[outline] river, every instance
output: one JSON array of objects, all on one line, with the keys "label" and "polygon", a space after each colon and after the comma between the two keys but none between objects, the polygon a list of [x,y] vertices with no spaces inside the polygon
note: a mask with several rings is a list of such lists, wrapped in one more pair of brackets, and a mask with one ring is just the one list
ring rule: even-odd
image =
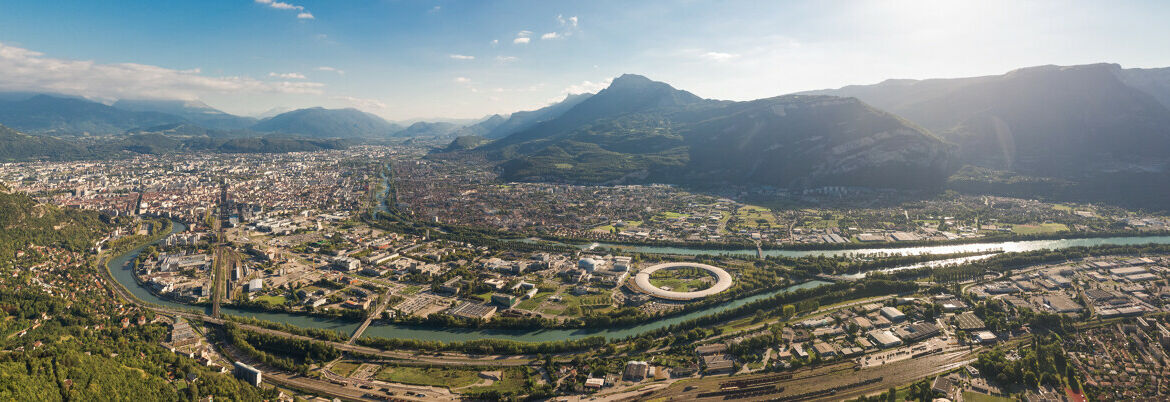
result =
[{"label": "river", "polygon": [[[861,256],[882,254],[891,255],[944,254],[956,253],[1001,251],[1006,252],[1023,252],[1047,249],[1061,249],[1073,247],[1087,247],[1109,245],[1170,244],[1170,236],[1125,236],[1114,237],[996,242],[900,248],[874,248],[827,250],[793,250],[771,249],[763,250],[763,255],[789,257],[794,258],[824,256],[828,257],[839,256]],[[724,249],[632,245],[603,243],[594,243],[581,248],[611,248],[626,252],[685,255],[732,255],[755,256],[757,252],[756,248]]]},{"label": "river", "polygon": [[[363,336],[441,341],[446,342],[475,340],[488,338],[532,342],[537,342],[579,339],[591,336],[604,336],[611,339],[628,337],[736,307],[786,291],[819,286],[828,282],[810,281],[782,289],[712,306],[690,313],[656,320],[635,326],[620,328],[590,329],[506,330],[420,327],[395,324],[374,323],[364,332]],[[1170,236],[1151,237],[1118,237],[1001,242],[905,248],[885,248],[838,250],[765,250],[763,255],[793,257],[890,254],[942,254],[985,251],[1021,252],[1045,249],[1060,249],[1080,246],[1158,244],[1170,244]],[[246,311],[223,305],[223,313],[311,328],[330,329],[350,334],[359,326],[358,322],[320,318],[303,315]],[[191,306],[160,298],[138,284],[133,275],[131,263],[146,246],[142,246],[110,261],[110,271],[115,279],[141,300],[157,305],[179,309],[197,309]],[[607,247],[629,252],[688,255],[710,254],[725,254],[755,256],[756,249],[740,249],[730,250],[648,246],[596,243],[582,247]],[[893,270],[960,262],[988,257],[992,254],[939,261],[890,269]],[[389,177],[383,176],[386,189],[377,200],[379,209],[385,210],[384,199],[389,191]],[[186,230],[186,225],[174,221],[172,234]]]},{"label": "river", "polygon": [[[739,306],[786,291],[815,287],[828,282],[809,281],[780,290],[763,293],[717,305],[686,314],[656,320],[635,326],[619,328],[591,329],[508,330],[420,327],[396,324],[374,323],[364,332],[363,336],[442,341],[446,342],[475,340],[489,338],[533,342],[579,339],[591,336],[603,336],[613,339],[639,334]],[[132,262],[147,246],[141,246],[108,262],[110,271],[114,278],[139,299],[155,305],[176,309],[197,310],[198,308],[159,297],[137,282],[132,271]],[[220,307],[223,313],[275,322],[286,323],[301,327],[330,329],[350,334],[359,326],[358,322],[314,317],[305,315],[248,311],[225,306]],[[186,231],[186,225],[174,221],[172,233]],[[210,307],[203,311],[210,314]]]}]

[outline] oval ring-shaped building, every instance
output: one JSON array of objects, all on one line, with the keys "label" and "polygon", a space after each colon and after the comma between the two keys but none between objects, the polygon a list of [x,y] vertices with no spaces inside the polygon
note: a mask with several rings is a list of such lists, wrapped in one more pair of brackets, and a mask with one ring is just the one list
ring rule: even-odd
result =
[{"label": "oval ring-shaped building", "polygon": [[[635,277],[635,284],[643,291],[653,296],[673,300],[690,300],[702,298],[722,292],[730,288],[733,282],[730,274],[724,269],[706,264],[687,262],[673,262],[654,265],[644,269],[637,273]],[[654,286],[650,283],[650,276],[656,271],[663,269],[690,267],[706,270],[716,277],[716,284],[706,289],[689,292],[668,291]]]}]

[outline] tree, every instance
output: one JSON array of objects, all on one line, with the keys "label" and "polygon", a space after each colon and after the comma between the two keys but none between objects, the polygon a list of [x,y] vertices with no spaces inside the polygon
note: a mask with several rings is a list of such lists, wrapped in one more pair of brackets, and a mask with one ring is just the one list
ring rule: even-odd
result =
[{"label": "tree", "polygon": [[795,316],[796,312],[796,308],[793,304],[788,304],[783,306],[782,310],[783,318],[787,319]]}]

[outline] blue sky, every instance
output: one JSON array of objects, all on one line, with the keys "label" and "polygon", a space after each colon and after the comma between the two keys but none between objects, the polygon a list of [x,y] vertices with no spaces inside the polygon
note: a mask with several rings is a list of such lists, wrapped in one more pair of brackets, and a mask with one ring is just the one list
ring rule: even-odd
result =
[{"label": "blue sky", "polygon": [[428,1],[424,0],[50,1],[0,0],[0,90],[36,90],[75,94],[108,101],[120,98],[195,98],[232,113],[253,114],[276,108],[355,107],[393,119],[448,117],[471,118],[539,107],[573,92],[596,91],[615,75],[635,72],[709,98],[747,100],[812,89],[878,82],[887,78],[927,78],[999,74],[1021,66],[1117,62],[1126,67],[1170,67],[1170,6],[1169,2],[867,1]]}]

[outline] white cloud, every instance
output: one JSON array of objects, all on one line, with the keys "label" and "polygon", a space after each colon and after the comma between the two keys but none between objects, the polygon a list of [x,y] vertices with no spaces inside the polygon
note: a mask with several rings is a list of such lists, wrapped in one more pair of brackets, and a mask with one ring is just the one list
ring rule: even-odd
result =
[{"label": "white cloud", "polygon": [[270,77],[284,79],[307,79],[307,77],[302,74],[293,72],[291,73],[279,73],[271,72],[267,75]]},{"label": "white cloud", "polygon": [[191,100],[205,94],[249,94],[258,93],[323,94],[324,83],[297,81],[263,81],[248,77],[204,77],[199,69],[177,70],[157,66],[132,63],[100,64],[92,61],[82,61],[45,57],[43,53],[0,43],[0,90],[17,91],[40,91],[82,96],[93,99],[111,100],[125,98],[180,99]]},{"label": "white cloud", "polygon": [[441,12],[441,6],[436,5],[428,11],[428,14],[434,14],[439,12],[440,10]]},{"label": "white cloud", "polygon": [[510,56],[498,56],[494,59],[500,63],[509,63],[514,62],[519,60],[519,58],[518,57]]},{"label": "white cloud", "polygon": [[604,81],[595,82],[586,80],[580,83],[571,85],[562,90],[562,94],[566,95],[588,93],[595,93],[609,86],[612,82],[612,78]]},{"label": "white cloud", "polygon": [[741,55],[731,53],[717,52],[706,52],[702,54],[701,53],[700,57],[707,60],[719,62],[727,61],[733,59],[737,58]]},{"label": "white cloud", "polygon": [[317,71],[331,72],[335,73],[339,75],[345,75],[345,71],[334,67],[326,66],[321,66],[316,68]]},{"label": "white cloud", "polygon": [[369,98],[361,98],[349,96],[335,96],[330,99],[341,101],[348,104],[356,108],[369,111],[370,110],[381,110],[388,109],[388,106],[384,103],[378,100]]},{"label": "white cloud", "polygon": [[491,41],[491,45],[494,46],[498,45],[499,44],[499,40],[498,39],[494,39]]},{"label": "white cloud", "polygon": [[274,9],[283,10],[291,10],[300,12],[295,16],[299,19],[315,19],[312,14],[305,10],[305,7],[301,6],[274,0],[254,0],[255,3],[262,4]]},{"label": "white cloud", "polygon": [[474,60],[475,58],[474,56],[457,54],[451,54],[448,56],[452,59],[459,60]]},{"label": "white cloud", "polygon": [[579,31],[578,26],[578,17],[573,16],[566,18],[562,15],[557,15],[555,19],[560,27],[560,32],[550,32],[542,35],[541,40],[557,39],[572,36],[574,33]]},{"label": "white cloud", "polygon": [[462,84],[468,84],[472,81],[469,78],[465,77],[455,77],[454,82]]},{"label": "white cloud", "polygon": [[304,7],[291,5],[286,2],[275,1],[271,0],[255,0],[260,4],[265,5],[278,9],[304,9]]},{"label": "white cloud", "polygon": [[525,44],[529,43],[531,39],[530,37],[533,32],[527,30],[523,30],[518,32],[516,37],[513,41],[514,44]]},{"label": "white cloud", "polygon": [[578,25],[578,16],[572,16],[566,19],[561,15],[557,15],[556,19],[560,25],[571,28],[576,28]]}]

